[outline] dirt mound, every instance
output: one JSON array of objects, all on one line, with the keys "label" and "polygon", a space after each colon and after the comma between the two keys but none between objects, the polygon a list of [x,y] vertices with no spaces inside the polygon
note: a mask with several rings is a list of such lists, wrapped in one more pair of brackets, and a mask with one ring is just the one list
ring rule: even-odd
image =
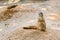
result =
[{"label": "dirt mound", "polygon": [[15,13],[18,11],[14,8],[7,9],[9,8],[10,7],[6,7],[8,8],[0,13],[0,21],[4,21],[11,18],[14,14]]},{"label": "dirt mound", "polygon": [[14,6],[16,5],[9,7],[8,7],[3,11],[0,13],[0,21],[6,21],[6,20],[11,18],[12,16],[18,12],[24,12],[22,13],[27,12],[35,12],[37,10],[33,9],[29,9],[25,7],[27,6],[21,6],[23,5],[17,6],[18,5]]}]

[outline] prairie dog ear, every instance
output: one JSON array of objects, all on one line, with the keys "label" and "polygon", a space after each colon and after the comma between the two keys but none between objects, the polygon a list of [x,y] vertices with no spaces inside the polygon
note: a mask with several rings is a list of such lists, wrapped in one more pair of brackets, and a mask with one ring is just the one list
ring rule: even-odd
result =
[{"label": "prairie dog ear", "polygon": [[7,9],[11,9],[17,7],[19,5],[11,5],[13,6],[8,6]]}]

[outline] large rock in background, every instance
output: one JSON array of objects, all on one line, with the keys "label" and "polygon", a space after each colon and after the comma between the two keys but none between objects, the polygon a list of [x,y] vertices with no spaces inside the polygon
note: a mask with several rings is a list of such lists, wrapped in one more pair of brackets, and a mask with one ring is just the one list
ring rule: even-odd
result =
[{"label": "large rock in background", "polygon": [[20,1],[25,2],[30,2],[28,1],[32,2],[43,1],[48,1],[46,0],[0,0],[1,1],[13,2],[20,2],[18,1],[22,2]]}]

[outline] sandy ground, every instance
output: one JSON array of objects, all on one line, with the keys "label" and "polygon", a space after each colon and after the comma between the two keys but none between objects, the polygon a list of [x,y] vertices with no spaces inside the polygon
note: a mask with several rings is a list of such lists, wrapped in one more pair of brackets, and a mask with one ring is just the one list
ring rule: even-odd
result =
[{"label": "sandy ground", "polygon": [[48,28],[46,32],[43,32],[39,30],[29,30],[31,29],[26,30],[19,28],[14,31],[15,32],[10,33],[8,38],[5,39],[8,40],[60,40],[59,31],[60,33],[60,31],[56,30],[49,29]]},{"label": "sandy ground", "polygon": [[[20,12],[15,13],[12,17],[13,18],[8,19],[5,21],[0,21],[0,40],[60,40],[60,34],[59,36],[60,30],[60,16],[59,18],[60,14],[60,2],[58,1],[53,1],[55,0],[47,2],[41,3],[32,3],[22,4],[15,8],[16,9]],[[46,22],[47,30],[46,32],[42,32],[38,30],[25,30],[21,28],[25,26],[33,25],[37,26],[37,21],[38,15],[41,11],[42,12],[44,13],[44,17]],[[3,9],[6,10],[3,8],[1,8],[1,11],[3,11]],[[6,24],[6,25],[5,26],[5,24]]]}]

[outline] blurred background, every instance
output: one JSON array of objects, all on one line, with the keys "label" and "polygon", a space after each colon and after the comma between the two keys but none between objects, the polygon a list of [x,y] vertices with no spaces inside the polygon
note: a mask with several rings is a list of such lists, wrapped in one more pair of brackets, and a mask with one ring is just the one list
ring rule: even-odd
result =
[{"label": "blurred background", "polygon": [[0,0],[0,5],[2,3],[7,4],[12,3],[23,2],[37,2],[46,1],[48,0]]}]

